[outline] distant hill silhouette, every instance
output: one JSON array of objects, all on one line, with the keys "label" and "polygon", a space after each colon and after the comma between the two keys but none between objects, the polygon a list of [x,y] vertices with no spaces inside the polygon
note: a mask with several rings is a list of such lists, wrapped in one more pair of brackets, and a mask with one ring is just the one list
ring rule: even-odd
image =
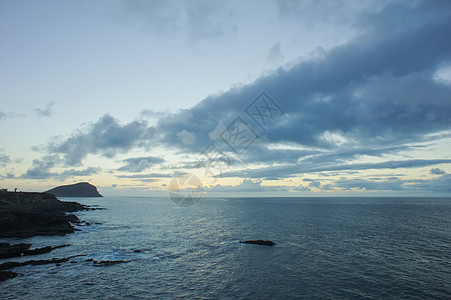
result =
[{"label": "distant hill silhouette", "polygon": [[87,182],[82,182],[74,184],[60,186],[53,188],[45,192],[55,195],[57,197],[103,197],[97,190],[95,186],[90,184]]}]

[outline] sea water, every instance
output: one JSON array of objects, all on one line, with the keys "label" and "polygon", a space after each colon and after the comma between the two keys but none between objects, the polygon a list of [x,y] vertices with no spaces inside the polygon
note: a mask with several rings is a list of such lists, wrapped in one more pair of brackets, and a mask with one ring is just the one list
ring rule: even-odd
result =
[{"label": "sea water", "polygon": [[[25,239],[0,239],[9,243],[27,242],[36,247],[51,245],[72,244],[43,255],[13,258],[1,262],[57,258],[82,255],[60,265],[26,266],[12,269],[23,275],[0,283],[0,299],[170,299],[174,298],[199,299],[281,299],[300,298],[323,299],[412,299],[451,299],[451,198],[244,198],[204,199],[189,207],[178,207],[167,198],[106,197],[102,198],[77,198],[80,203],[100,206],[107,209],[76,213],[80,219],[91,222],[92,226],[80,226],[81,231],[61,237],[36,237]],[[277,245],[273,247],[243,244],[238,241],[253,239],[273,240]],[[130,262],[109,266],[96,266],[89,260],[125,260]]]}]

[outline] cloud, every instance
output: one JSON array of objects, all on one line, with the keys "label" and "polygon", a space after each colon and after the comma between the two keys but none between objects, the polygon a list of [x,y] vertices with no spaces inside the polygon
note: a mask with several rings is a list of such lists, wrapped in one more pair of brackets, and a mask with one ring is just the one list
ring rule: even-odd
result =
[{"label": "cloud", "polygon": [[379,178],[373,178],[367,179],[361,178],[343,179],[337,180],[331,184],[322,185],[320,181],[316,180],[312,180],[308,186],[316,188],[322,191],[328,191],[332,190],[339,191],[349,191],[353,190],[362,191],[411,191],[409,192],[421,191],[430,193],[439,192],[443,192],[447,193],[451,192],[451,174],[446,174],[434,179],[420,180],[402,180],[397,177]]},{"label": "cloud", "polygon": [[269,50],[266,58],[269,63],[277,64],[281,61],[283,60],[283,56],[280,42],[276,42]]},{"label": "cloud", "polygon": [[257,180],[245,179],[239,184],[235,186],[225,186],[217,185],[209,187],[204,187],[204,191],[209,192],[270,192],[274,191],[283,192],[305,192],[318,191],[322,192],[333,191],[370,191],[374,192],[379,191],[408,191],[413,192],[417,191],[434,192],[451,192],[451,174],[447,174],[435,179],[423,180],[402,180],[396,177],[381,179],[364,179],[360,178],[346,179],[341,179],[329,184],[324,184],[319,180],[306,178],[302,181],[309,182],[307,186],[301,184],[297,186],[261,186],[262,180]]},{"label": "cloud", "polygon": [[[191,108],[160,120],[156,128],[163,137],[162,142],[186,151],[199,152],[209,144],[211,132],[221,123],[228,125],[238,116],[243,116],[253,127],[258,128],[254,122],[245,116],[244,109],[262,91],[266,91],[286,113],[283,117],[272,122],[263,136],[270,143],[290,143],[314,149],[343,150],[350,146],[369,149],[378,148],[381,156],[393,146],[406,146],[416,142],[422,142],[428,134],[450,129],[451,123],[451,86],[441,84],[433,79],[437,65],[448,60],[451,52],[451,43],[447,37],[451,35],[451,10],[442,8],[443,2],[424,2],[412,6],[403,2],[391,4],[374,13],[367,14],[356,23],[365,29],[365,34],[346,44],[328,51],[323,51],[321,56],[306,60],[287,68],[280,68],[275,72],[261,77],[252,84],[232,89],[218,96],[210,96]],[[196,133],[196,143],[183,143],[177,136],[182,131]],[[249,149],[249,156],[258,155],[256,150]]]},{"label": "cloud", "polygon": [[117,175],[115,176],[119,178],[130,179],[139,179],[158,178],[169,178],[173,177],[173,175],[161,173],[147,173],[149,174],[144,174],[126,175]]},{"label": "cloud", "polygon": [[321,186],[321,182],[319,181],[311,181],[308,185],[309,188],[320,188]]},{"label": "cloud", "polygon": [[80,130],[76,132],[70,137],[59,142],[53,142],[48,147],[48,151],[53,154],[62,154],[64,157],[64,162],[68,165],[80,165],[83,159],[89,154],[100,154],[106,157],[110,158],[114,157],[117,153],[124,153],[135,147],[144,147],[148,145],[153,135],[153,129],[149,127],[145,121],[134,121],[124,125],[119,124],[117,120],[110,115],[106,114],[96,122],[89,124],[85,130]]},{"label": "cloud", "polygon": [[56,166],[61,160],[59,156],[55,155],[49,155],[44,157],[41,159],[33,159],[32,167],[27,170],[26,173],[21,176],[22,178],[31,179],[48,179],[53,177],[57,174],[49,171]]},{"label": "cloud", "polygon": [[351,179],[340,180],[336,181],[333,185],[334,188],[342,189],[347,191],[354,189],[365,191],[422,191],[430,193],[437,192],[443,192],[447,193],[451,192],[451,174],[446,174],[434,179],[422,180],[402,180],[395,177],[382,180]]},{"label": "cloud", "polygon": [[376,181],[361,179],[350,179],[346,180],[339,180],[334,183],[334,187],[341,188],[347,190],[356,189],[360,190],[375,191],[398,191],[406,189],[405,182],[401,180],[397,179],[390,179],[386,180]]},{"label": "cloud", "polygon": [[53,172],[52,169],[58,166],[61,162],[61,158],[57,155],[49,155],[39,159],[33,160],[32,166],[26,172],[26,173],[21,175],[20,178],[27,179],[35,179],[40,180],[49,179],[53,179],[62,181],[68,178],[76,176],[88,176],[96,174],[100,172],[102,168],[94,167],[90,167],[83,169],[79,170],[73,169],[65,170],[61,172]]},{"label": "cloud", "polygon": [[266,167],[255,169],[243,170],[227,172],[220,175],[217,177],[235,177],[258,178],[270,178],[277,174],[278,176],[286,178],[296,176],[307,173],[323,172],[330,171],[356,170],[360,171],[365,170],[384,169],[415,168],[447,163],[451,163],[451,159],[412,159],[410,160],[388,161],[377,163],[358,163],[332,164],[326,161],[320,164],[314,163],[304,164],[300,163],[293,165],[286,165]]},{"label": "cloud", "polygon": [[[49,145],[49,155],[61,155],[67,165],[79,165],[88,154],[99,154],[109,158],[138,147],[148,147],[150,139],[161,147],[178,151],[184,154],[199,154],[214,140],[228,156],[233,151],[220,139],[220,133],[239,116],[248,122],[261,138],[244,152],[234,163],[232,171],[222,173],[223,177],[241,177],[251,181],[241,183],[249,189],[259,189],[259,180],[291,177],[306,173],[352,171],[427,167],[451,163],[450,159],[408,159],[396,160],[396,156],[421,147],[421,143],[432,142],[445,132],[449,135],[451,127],[451,85],[444,83],[451,58],[451,3],[446,1],[402,1],[386,2],[382,5],[372,2],[378,8],[367,10],[352,1],[343,6],[339,4],[321,5],[314,2],[281,1],[277,3],[280,16],[287,15],[294,19],[306,15],[305,5],[319,8],[319,15],[325,8],[331,11],[338,10],[337,14],[325,13],[346,21],[349,13],[354,14],[350,26],[361,33],[347,43],[329,50],[317,49],[312,56],[265,74],[250,84],[233,88],[224,93],[207,97],[191,108],[160,115],[155,125],[150,126],[146,121],[140,120],[123,125],[108,114],[67,138]],[[194,38],[209,38],[210,33],[227,27],[209,17],[221,12],[221,4],[214,3],[202,9],[201,2],[179,8],[172,1],[164,2],[128,1],[123,3],[132,15],[141,15],[136,22],[152,27],[158,23],[162,31],[183,33]],[[246,114],[245,109],[264,90],[285,112],[282,117],[272,119],[264,130]],[[361,189],[382,188],[405,189],[406,185],[394,179],[365,181],[339,181],[341,187]],[[205,20],[194,20],[204,9],[211,12]],[[330,185],[311,182],[311,188],[331,189]],[[281,45],[276,43],[270,52],[276,56],[281,53]],[[139,163],[129,170],[142,171],[148,168],[147,162],[140,167]],[[446,182],[441,173],[434,184],[438,185]],[[433,183],[426,181],[409,184],[418,187]],[[385,162],[362,163],[374,157]],[[187,24],[191,24],[185,29],[180,29]],[[181,23],[173,21],[184,19]]]},{"label": "cloud", "polygon": [[441,64],[440,64],[434,74],[433,79],[440,83],[447,85],[451,85],[451,61],[447,61]]},{"label": "cloud", "polygon": [[439,168],[434,168],[430,170],[430,173],[434,175],[442,175],[447,173],[443,170]]},{"label": "cloud", "polygon": [[352,23],[357,15],[368,12],[368,10],[379,11],[388,4],[394,1],[389,1],[371,0],[362,2],[358,2],[351,0],[344,0],[331,2],[327,1],[327,5],[325,5],[326,1],[308,1],[286,0],[278,0],[280,1],[275,1],[278,17],[284,19],[290,18],[296,21],[306,20],[311,24],[317,24],[320,17],[322,22],[327,21],[335,23]]},{"label": "cloud", "polygon": [[141,157],[129,158],[121,161],[126,164],[126,165],[117,169],[119,171],[138,173],[146,170],[153,166],[154,164],[158,164],[164,162],[164,159],[157,157],[149,156],[145,156],[147,157]]},{"label": "cloud", "polygon": [[25,116],[24,115],[18,114],[14,112],[5,112],[0,110],[0,120],[5,119],[17,117],[21,116]]},{"label": "cloud", "polygon": [[6,172],[6,174],[5,175],[1,175],[0,173],[0,178],[9,179],[14,179],[16,178],[15,174],[14,174],[11,172]]},{"label": "cloud", "polygon": [[208,137],[209,135],[210,140],[214,141],[215,140],[219,140],[220,138],[221,133],[222,133],[226,130],[226,126],[220,121],[217,125],[215,129],[210,132],[209,131]]},{"label": "cloud", "polygon": [[55,174],[54,178],[59,180],[63,180],[67,178],[71,178],[77,176],[83,177],[84,176],[90,176],[96,174],[98,174],[102,169],[98,167],[90,167],[83,169],[79,170],[73,169],[66,170],[62,172]]},{"label": "cloud", "polygon": [[145,109],[140,112],[140,117],[147,119],[157,119],[165,117],[170,114],[168,111],[159,111],[151,109]]},{"label": "cloud", "polygon": [[309,192],[312,190],[309,187],[301,185],[298,185],[298,186],[290,188],[290,191],[293,192]]},{"label": "cloud", "polygon": [[411,189],[423,191],[434,192],[438,192],[451,193],[451,174],[446,174],[436,178],[428,180],[420,180],[412,181],[413,185],[409,186]]},{"label": "cloud", "polygon": [[[268,143],[250,147],[240,158],[243,169],[225,172],[219,177],[239,177],[259,179],[280,179],[313,172],[356,171],[379,169],[417,168],[451,162],[447,159],[431,159],[393,160],[377,163],[351,163],[359,157],[394,155],[421,147],[415,144],[431,140],[431,134],[449,130],[451,126],[451,88],[434,80],[436,69],[449,59],[451,44],[445,36],[451,33],[450,11],[444,12],[438,3],[422,2],[419,6],[405,7],[398,3],[389,5],[376,14],[364,16],[368,19],[359,21],[367,33],[347,44],[329,51],[323,51],[321,55],[288,68],[281,68],[272,74],[261,77],[252,84],[230,90],[222,95],[209,97],[190,109],[180,113],[180,119],[176,115],[160,120],[158,130],[163,136],[163,142],[188,152],[200,152],[207,146],[220,124],[228,125],[237,116],[246,116],[243,109],[264,89],[285,111],[284,117],[273,122],[262,135]],[[402,182],[390,179],[386,182],[340,182],[342,186],[354,184],[356,188],[402,189]],[[196,133],[196,144],[180,143],[176,135],[183,130]],[[331,189],[331,185],[311,184],[324,190]],[[409,24],[416,24],[419,18],[422,23],[413,27]],[[284,145],[290,145],[297,149],[284,148]],[[256,124],[247,119],[256,129]],[[405,55],[406,48],[410,55]],[[225,147],[225,152],[231,150]]]},{"label": "cloud", "polygon": [[183,144],[184,145],[192,145],[195,143],[196,137],[195,133],[186,131],[187,130],[182,130],[182,131],[177,133],[177,136]]},{"label": "cloud", "polygon": [[184,39],[192,43],[196,43],[210,41],[216,41],[234,33],[236,29],[231,20],[233,13],[228,5],[220,1],[195,0],[190,2],[169,0],[165,0],[147,1],[143,0],[127,1],[120,1],[121,5],[118,9],[116,19],[121,19],[123,24],[125,24],[137,27],[143,32],[148,32],[161,38],[165,38],[169,36],[173,39],[176,37]]},{"label": "cloud", "polygon": [[35,114],[39,117],[50,117],[52,112],[52,108],[54,104],[54,102],[51,102],[47,103],[45,108],[44,109],[38,108],[36,108],[33,110]]},{"label": "cloud", "polygon": [[230,186],[217,185],[208,187],[204,187],[203,190],[209,192],[260,192],[281,191],[289,191],[290,187],[284,186],[261,186],[262,181],[260,180],[243,179],[241,183],[235,186]]},{"label": "cloud", "polygon": [[3,153],[0,153],[0,166],[4,167],[11,161],[10,156],[7,155]]},{"label": "cloud", "polygon": [[230,19],[231,19],[232,13],[229,7],[220,1],[199,0],[199,1],[190,2],[188,5],[184,6],[186,14],[186,25],[187,33],[191,40],[195,42],[206,40],[216,40],[225,37],[227,34],[232,33],[236,30]]}]

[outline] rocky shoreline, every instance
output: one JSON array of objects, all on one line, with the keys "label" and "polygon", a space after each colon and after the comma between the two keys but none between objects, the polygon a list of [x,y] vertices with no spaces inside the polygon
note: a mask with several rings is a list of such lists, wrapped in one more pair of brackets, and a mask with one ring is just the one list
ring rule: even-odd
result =
[{"label": "rocky shoreline", "polygon": [[58,200],[54,195],[47,193],[9,192],[4,192],[0,194],[0,237],[15,238],[23,238],[44,235],[63,235],[75,232],[75,227],[71,224],[79,220],[75,215],[66,213],[86,210],[90,210],[91,208],[76,202],[66,202]]},{"label": "rocky shoreline", "polygon": [[70,246],[72,245],[68,244],[54,246],[48,246],[40,248],[29,249],[32,244],[28,244],[22,243],[18,244],[0,243],[0,259],[7,258],[22,256],[27,256],[41,254],[48,253],[55,249]]},{"label": "rocky shoreline", "polygon": [[[0,238],[24,238],[38,236],[64,235],[68,233],[72,233],[78,230],[74,225],[81,226],[91,226],[90,222],[80,220],[73,212],[82,211],[104,209],[94,205],[89,206],[74,202],[59,201],[54,195],[47,193],[7,192],[4,191],[0,193]],[[4,242],[0,242],[0,282],[22,275],[11,269],[24,266],[34,266],[52,264],[56,266],[60,266],[64,263],[82,263],[88,266],[99,267],[108,267],[118,264],[130,262],[130,260],[97,260],[87,257],[80,259],[86,254],[77,254],[66,257],[36,260],[18,261],[9,261],[10,258],[44,254],[59,248],[71,246],[67,244],[52,246],[48,246],[32,249],[32,244],[26,243],[20,243],[12,244]],[[273,246],[277,244],[268,240],[246,240],[239,243],[266,246]],[[141,253],[143,249],[134,249],[132,253]],[[3,264],[1,260],[6,260]],[[101,224],[93,222],[92,224]]]},{"label": "rocky shoreline", "polygon": [[[39,236],[64,235],[68,233],[72,233],[78,230],[73,224],[82,225],[90,225],[88,222],[84,222],[71,212],[101,209],[97,207],[92,207],[75,202],[67,202],[58,200],[55,196],[49,193],[13,192],[0,192],[0,237],[7,238],[23,238]],[[30,250],[31,244],[22,243],[16,244],[0,243],[0,259],[30,255],[36,255],[50,252],[55,249],[71,245],[47,246]],[[33,260],[22,262],[7,262],[0,264],[0,281],[11,279],[19,275],[18,273],[8,270],[16,267],[28,265],[55,264],[68,261],[72,258],[83,255],[77,255],[65,258],[56,258],[48,260]]]}]

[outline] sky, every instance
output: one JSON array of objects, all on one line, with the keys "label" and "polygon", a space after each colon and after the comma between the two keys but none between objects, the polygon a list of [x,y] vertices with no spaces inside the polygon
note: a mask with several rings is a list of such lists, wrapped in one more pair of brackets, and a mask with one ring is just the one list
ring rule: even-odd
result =
[{"label": "sky", "polygon": [[293,1],[289,0],[243,1],[153,1],[135,0],[65,1],[0,0],[0,188],[43,191],[59,185],[87,181],[97,186],[103,195],[161,196],[180,178],[198,178],[204,194],[214,196],[449,196],[451,192],[451,41],[451,1],[424,1]]}]

